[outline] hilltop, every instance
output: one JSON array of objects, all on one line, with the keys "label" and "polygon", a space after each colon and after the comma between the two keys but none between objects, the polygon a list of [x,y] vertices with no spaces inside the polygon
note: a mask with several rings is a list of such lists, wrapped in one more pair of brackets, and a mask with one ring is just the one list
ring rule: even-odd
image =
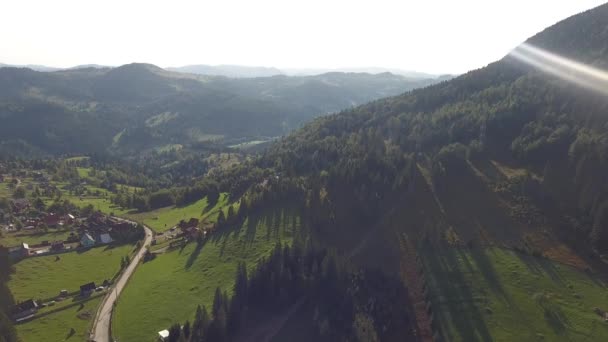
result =
[{"label": "hilltop", "polygon": [[347,108],[378,98],[397,94],[438,82],[433,79],[409,78],[387,74],[358,74],[334,73],[304,77],[281,76],[239,79],[168,71],[150,64],[135,63],[113,68],[87,66],[51,72],[39,72],[26,68],[0,68],[0,151],[7,153],[22,150],[32,153],[83,153],[106,152],[130,153],[171,144],[191,145],[215,141],[225,141],[227,145],[256,137],[273,137],[282,135],[315,117]]},{"label": "hilltop", "polygon": [[[581,253],[586,260],[591,251],[603,252],[608,247],[608,204],[606,200],[608,167],[608,102],[604,96],[547,74],[508,55],[499,61],[446,82],[398,96],[380,100],[337,114],[317,119],[272,147],[259,164],[291,179],[305,177],[310,196],[320,201],[317,218],[325,240],[364,262],[387,268],[396,267],[400,256],[398,237],[406,236],[415,244],[426,239],[458,245],[481,242],[522,248],[571,262]],[[531,38],[528,43],[586,64],[596,66],[606,65],[608,54],[602,43],[607,39],[608,4],[563,21]]]}]

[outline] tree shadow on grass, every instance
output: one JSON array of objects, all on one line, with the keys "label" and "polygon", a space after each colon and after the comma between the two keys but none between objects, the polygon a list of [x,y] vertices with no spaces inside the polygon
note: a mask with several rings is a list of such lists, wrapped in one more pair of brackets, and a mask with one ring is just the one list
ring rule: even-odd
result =
[{"label": "tree shadow on grass", "polygon": [[202,242],[197,244],[195,248],[188,258],[185,267],[186,270],[190,269],[199,256],[201,252],[204,245],[204,243]]},{"label": "tree shadow on grass", "polygon": [[65,339],[67,340],[73,337],[76,333],[76,331],[72,328],[71,328],[67,335]]},{"label": "tree shadow on grass", "polygon": [[547,259],[540,257],[529,255],[519,252],[514,252],[521,261],[525,264],[529,271],[538,275],[542,275],[546,274],[556,283],[562,286],[566,285],[562,277],[559,273],[557,268],[554,263]]},{"label": "tree shadow on grass", "polygon": [[491,289],[496,293],[500,295],[510,304],[512,304],[512,301],[504,289],[501,281],[497,274],[491,259],[490,259],[486,253],[486,249],[482,248],[471,248],[469,254],[474,261],[477,268],[481,274],[487,282]]},{"label": "tree shadow on grass", "polygon": [[[466,279],[456,253],[452,250],[442,251],[434,248],[427,244],[423,253],[426,266],[428,270],[427,276],[433,279],[432,283],[435,288],[433,303],[435,304],[434,311],[438,318],[440,323],[445,327],[451,323],[463,341],[492,341],[492,337],[486,325],[482,315],[477,305],[469,284]],[[441,329],[441,333],[445,335],[443,340],[447,341],[456,339],[448,329]]]},{"label": "tree shadow on grass", "polygon": [[267,240],[269,241],[272,239],[278,239],[280,235],[280,229],[283,223],[284,214],[284,210],[273,210],[272,215],[267,216],[271,219],[266,223],[267,231]]}]

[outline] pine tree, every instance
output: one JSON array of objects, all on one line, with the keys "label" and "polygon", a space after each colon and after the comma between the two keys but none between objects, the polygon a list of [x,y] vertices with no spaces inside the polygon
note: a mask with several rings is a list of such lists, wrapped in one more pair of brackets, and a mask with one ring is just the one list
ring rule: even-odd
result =
[{"label": "pine tree", "polygon": [[235,214],[233,205],[230,205],[228,209],[227,216],[227,220],[228,222],[232,222],[235,218]]},{"label": "pine tree", "polygon": [[218,216],[217,221],[218,226],[221,227],[225,224],[226,220],[224,212],[220,209]]},{"label": "pine tree", "polygon": [[221,308],[225,307],[224,306],[222,293],[219,287],[217,287],[214,296],[213,304],[212,309],[212,315],[214,320],[217,316]]},{"label": "pine tree", "polygon": [[182,334],[186,339],[190,337],[191,332],[190,323],[191,322],[187,321],[186,322],[182,330],[183,330],[183,334]]},{"label": "pine tree", "polygon": [[247,200],[246,198],[242,198],[240,204],[238,212],[238,216],[241,220],[242,219],[247,216],[248,210]]}]

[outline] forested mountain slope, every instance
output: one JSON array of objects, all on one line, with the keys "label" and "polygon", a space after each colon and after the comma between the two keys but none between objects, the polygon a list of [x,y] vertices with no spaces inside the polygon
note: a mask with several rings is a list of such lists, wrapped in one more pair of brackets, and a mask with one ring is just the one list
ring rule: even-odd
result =
[{"label": "forested mountain slope", "polygon": [[190,144],[219,139],[235,139],[260,136],[271,137],[282,135],[314,117],[364,103],[377,98],[402,93],[413,88],[431,84],[436,80],[408,78],[387,74],[376,75],[335,73],[308,77],[292,77],[282,76],[247,79],[235,79],[170,72],[149,64],[130,64],[115,68],[81,68],[42,73],[23,68],[0,68],[0,150],[8,152],[20,149],[56,153],[89,153],[109,150],[127,152],[171,144]]},{"label": "forested mountain slope", "polygon": [[[574,264],[584,264],[571,250],[582,250],[587,257],[591,248],[604,251],[608,248],[608,100],[604,95],[547,74],[508,55],[502,60],[449,81],[398,96],[381,100],[348,111],[318,119],[273,146],[258,165],[275,171],[283,181],[276,181],[276,188],[294,187],[305,193],[318,229],[325,240],[365,263],[397,268],[403,238],[415,244],[428,239],[456,244],[497,243],[523,248]],[[531,38],[529,44],[595,67],[606,67],[608,60],[608,4],[563,21]]]}]

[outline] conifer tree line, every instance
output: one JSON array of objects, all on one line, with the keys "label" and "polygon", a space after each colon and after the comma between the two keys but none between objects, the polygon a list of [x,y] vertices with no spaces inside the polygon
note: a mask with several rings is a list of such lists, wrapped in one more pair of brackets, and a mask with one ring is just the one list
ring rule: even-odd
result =
[{"label": "conifer tree line", "polygon": [[240,334],[246,334],[251,327],[247,323],[253,318],[265,317],[269,318],[295,311],[299,318],[310,323],[310,327],[320,341],[373,341],[390,340],[397,335],[405,339],[412,336],[413,319],[408,314],[410,304],[407,298],[407,291],[400,280],[376,271],[354,271],[326,250],[314,248],[310,241],[303,245],[298,239],[292,246],[277,244],[268,258],[263,260],[251,273],[243,262],[238,265],[235,277],[235,283],[232,293],[222,292],[218,287],[211,307],[198,306],[192,322],[177,323],[171,327],[169,342],[188,341],[192,342],[207,341],[219,342],[232,341]]},{"label": "conifer tree line", "polygon": [[7,285],[10,276],[14,271],[9,258],[8,251],[6,248],[0,245],[0,342],[14,342],[18,341],[16,332],[10,317],[11,312],[10,311],[14,305],[14,299]]}]

